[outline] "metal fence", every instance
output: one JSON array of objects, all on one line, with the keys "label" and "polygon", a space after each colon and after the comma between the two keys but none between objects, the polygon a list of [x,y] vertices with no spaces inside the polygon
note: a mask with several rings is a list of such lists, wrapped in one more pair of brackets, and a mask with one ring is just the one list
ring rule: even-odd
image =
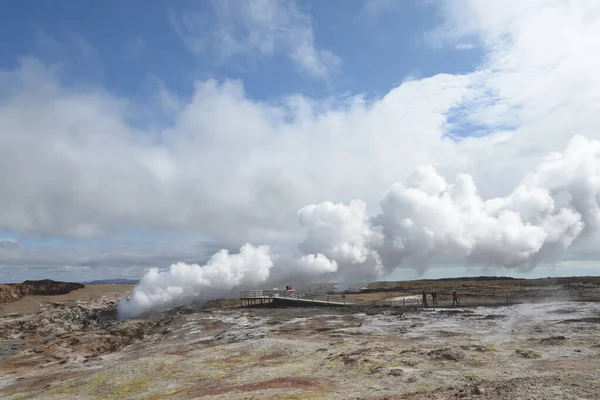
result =
[{"label": "metal fence", "polygon": [[452,294],[437,294],[437,304],[433,304],[433,299],[431,295],[427,294],[426,306],[423,303],[422,295],[410,294],[403,296],[391,297],[373,300],[361,300],[359,295],[355,302],[353,298],[349,299],[359,305],[365,305],[381,307],[394,307],[417,308],[423,307],[430,308],[438,307],[442,308],[455,307],[473,307],[486,306],[490,307],[499,306],[506,306],[515,304],[530,303],[535,301],[535,299],[523,297],[513,297],[507,294],[492,294],[488,295],[476,294],[460,294],[457,305],[454,301]]},{"label": "metal fence", "polygon": [[239,292],[242,305],[268,304],[275,300],[281,300],[285,303],[292,303],[308,305],[311,303],[321,305],[325,304],[364,307],[420,308],[424,307],[429,308],[476,307],[483,306],[492,307],[552,300],[551,296],[540,298],[533,298],[525,296],[513,296],[509,294],[501,294],[460,293],[459,302],[456,304],[451,293],[437,293],[437,305],[433,304],[431,293],[427,293],[427,305],[423,305],[421,293],[397,293],[396,297],[390,293],[379,299],[370,299],[369,295],[374,293],[348,294],[306,293],[286,290],[243,290]]},{"label": "metal fence", "polygon": [[348,300],[346,295],[332,295],[322,294],[302,293],[291,290],[242,290],[240,293],[240,300],[242,300],[242,305],[257,304],[264,304],[276,299],[287,301],[294,301],[298,303],[312,303],[340,305],[350,305],[352,302]]}]

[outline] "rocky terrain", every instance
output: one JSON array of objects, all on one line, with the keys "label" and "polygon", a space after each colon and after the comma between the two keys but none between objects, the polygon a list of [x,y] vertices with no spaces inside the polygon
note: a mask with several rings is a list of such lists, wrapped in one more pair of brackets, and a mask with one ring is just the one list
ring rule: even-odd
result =
[{"label": "rocky terrain", "polygon": [[[560,297],[542,298],[531,287],[514,285],[509,288],[514,297],[525,301],[527,292],[533,293],[531,302],[521,301],[517,304],[452,308],[424,309],[398,304],[398,297],[411,297],[413,291],[378,293],[358,294],[353,299],[358,305],[341,308],[241,308],[236,300],[223,301],[151,314],[135,320],[117,321],[114,313],[117,301],[129,293],[121,287],[110,292],[109,285],[97,296],[86,299],[45,302],[33,313],[5,313],[0,318],[0,398],[87,399],[192,399],[545,399],[600,399],[600,337],[596,334],[600,323],[600,285],[592,280],[584,282],[562,282],[555,285]],[[477,289],[472,283],[458,283],[465,293],[475,293]],[[507,287],[492,289],[487,291],[506,291]]]},{"label": "rocky terrain", "polygon": [[47,279],[45,280],[27,280],[22,283],[16,284],[6,284],[0,285],[0,303],[8,303],[19,299],[28,295],[58,295],[67,294],[74,290],[85,288],[84,284],[68,282],[61,282]]}]

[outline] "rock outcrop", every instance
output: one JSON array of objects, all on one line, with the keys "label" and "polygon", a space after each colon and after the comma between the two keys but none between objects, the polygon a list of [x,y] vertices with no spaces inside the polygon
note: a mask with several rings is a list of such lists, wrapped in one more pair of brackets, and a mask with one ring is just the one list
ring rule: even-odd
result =
[{"label": "rock outcrop", "polygon": [[0,303],[6,303],[17,300],[27,295],[58,295],[67,294],[74,290],[81,289],[85,287],[83,284],[71,282],[63,282],[46,279],[44,280],[27,280],[19,284],[8,284],[0,285]]}]

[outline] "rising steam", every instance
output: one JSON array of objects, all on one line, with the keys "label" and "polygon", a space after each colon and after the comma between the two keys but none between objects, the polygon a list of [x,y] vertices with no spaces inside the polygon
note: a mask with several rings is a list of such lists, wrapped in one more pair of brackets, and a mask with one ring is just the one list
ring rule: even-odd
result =
[{"label": "rising steam", "polygon": [[540,261],[555,260],[583,233],[596,231],[600,218],[600,143],[577,136],[572,139],[564,153],[552,153],[507,196],[485,200],[480,197],[471,175],[459,174],[454,183],[449,183],[431,166],[420,166],[405,184],[395,183],[385,193],[380,203],[381,213],[371,218],[366,213],[366,204],[360,200],[353,200],[347,205],[328,202],[303,207],[298,213],[300,225],[305,229],[305,237],[298,247],[303,254],[298,257],[280,257],[276,268],[268,247],[247,244],[235,255],[222,250],[214,255],[205,266],[176,263],[168,271],[150,270],[135,288],[130,300],[121,302],[118,312],[122,318],[134,317],[150,310],[168,308],[216,297],[241,286],[259,286],[273,280],[293,276],[332,278],[375,278],[391,272],[407,258],[424,270],[430,259],[437,257],[460,259],[475,265],[534,268]]},{"label": "rising steam", "polygon": [[197,300],[208,300],[241,285],[256,285],[264,282],[268,279],[270,270],[273,266],[273,262],[268,245],[255,247],[247,243],[240,250],[239,254],[231,254],[226,250],[221,250],[212,256],[206,265],[178,263],[171,265],[170,270],[161,272],[156,267],[148,271],[133,290],[130,300],[121,302],[118,307],[119,318],[128,318],[137,316],[151,310],[164,309],[191,303]]}]

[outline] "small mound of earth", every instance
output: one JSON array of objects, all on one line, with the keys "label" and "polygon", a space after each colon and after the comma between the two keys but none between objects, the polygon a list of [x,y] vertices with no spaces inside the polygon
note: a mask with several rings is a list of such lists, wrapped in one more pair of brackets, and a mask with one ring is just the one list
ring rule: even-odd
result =
[{"label": "small mound of earth", "polygon": [[493,346],[475,345],[465,345],[460,347],[462,348],[460,349],[467,350],[481,352],[492,352],[496,350]]},{"label": "small mound of earth", "polygon": [[464,336],[464,333],[460,332],[456,332],[444,330],[438,330],[437,332],[440,336],[445,337]]},{"label": "small mound of earth", "polygon": [[553,345],[557,345],[563,343],[567,338],[564,336],[551,336],[553,337],[544,338],[539,341],[543,344]]},{"label": "small mound of earth", "polygon": [[435,359],[444,360],[456,361],[460,360],[464,358],[464,352],[456,349],[446,348],[438,349],[429,352],[428,355]]},{"label": "small mound of earth", "polygon": [[400,376],[404,375],[404,370],[400,368],[394,368],[390,369],[388,374],[392,376]]},{"label": "small mound of earth", "polygon": [[514,352],[524,358],[533,359],[542,357],[541,356],[541,354],[531,350],[525,350],[519,349]]},{"label": "small mound of earth", "polygon": [[492,315],[487,315],[481,318],[481,319],[486,320],[491,320],[504,319],[508,317],[505,315],[496,315],[490,314]]}]

